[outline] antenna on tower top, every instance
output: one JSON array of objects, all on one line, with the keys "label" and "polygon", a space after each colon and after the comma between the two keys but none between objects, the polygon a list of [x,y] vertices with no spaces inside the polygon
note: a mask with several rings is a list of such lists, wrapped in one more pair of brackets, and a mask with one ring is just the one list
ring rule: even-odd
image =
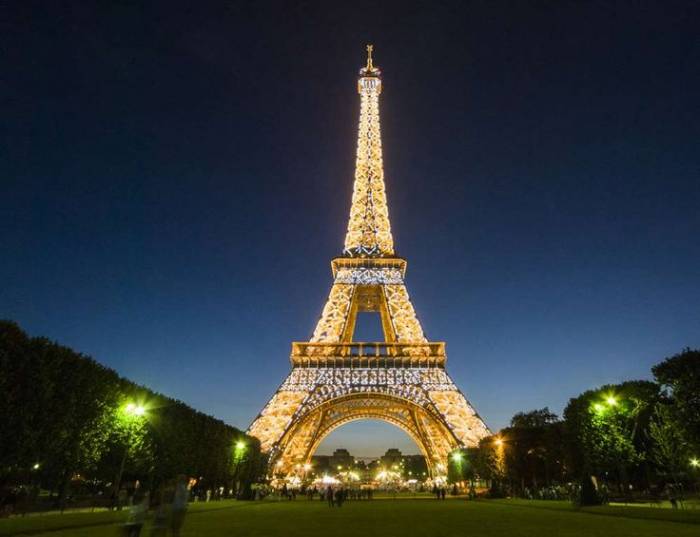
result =
[{"label": "antenna on tower top", "polygon": [[373,46],[372,44],[368,44],[366,47],[368,55],[367,60],[367,64],[366,69],[369,71],[373,70],[372,56]]}]

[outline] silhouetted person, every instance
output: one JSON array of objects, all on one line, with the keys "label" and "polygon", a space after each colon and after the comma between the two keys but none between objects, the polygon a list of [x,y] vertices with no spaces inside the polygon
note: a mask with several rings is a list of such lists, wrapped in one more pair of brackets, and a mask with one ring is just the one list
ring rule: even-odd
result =
[{"label": "silhouetted person", "polygon": [[149,503],[149,498],[148,493],[142,493],[138,488],[134,494],[132,500],[132,505],[130,506],[127,521],[124,526],[126,536],[131,537],[139,537],[141,531],[144,525]]},{"label": "silhouetted person", "polygon": [[183,526],[186,514],[188,501],[189,492],[187,488],[187,481],[185,475],[181,475],[177,477],[172,506],[171,525],[171,529],[173,537],[179,537]]},{"label": "silhouetted person", "polygon": [[345,498],[345,491],[342,487],[336,491],[335,496],[335,502],[338,508],[342,507],[343,502]]}]

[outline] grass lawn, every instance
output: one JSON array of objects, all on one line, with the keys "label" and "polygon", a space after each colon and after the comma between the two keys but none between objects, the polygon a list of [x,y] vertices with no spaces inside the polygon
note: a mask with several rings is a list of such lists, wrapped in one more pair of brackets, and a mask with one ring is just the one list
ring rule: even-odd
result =
[{"label": "grass lawn", "polygon": [[[563,537],[664,537],[700,536],[700,511],[677,512],[664,509],[637,507],[596,508],[579,511],[562,502],[511,501],[507,500],[469,502],[453,498],[442,502],[431,499],[407,499],[348,502],[341,508],[329,508],[324,502],[299,499],[293,502],[227,502],[193,505],[185,524],[184,537],[244,536],[275,537],[351,536],[356,537],[461,537],[470,533],[483,536],[534,537],[544,536]],[[115,523],[41,533],[55,537],[115,537],[119,531]],[[0,535],[21,535],[21,531],[40,529],[31,526],[35,520],[27,519],[0,520]],[[84,524],[97,523],[105,513],[66,515],[62,517],[83,517]],[[141,536],[149,537],[148,525]],[[52,515],[38,518],[51,519],[61,515]],[[25,529],[17,521],[26,523]]]}]

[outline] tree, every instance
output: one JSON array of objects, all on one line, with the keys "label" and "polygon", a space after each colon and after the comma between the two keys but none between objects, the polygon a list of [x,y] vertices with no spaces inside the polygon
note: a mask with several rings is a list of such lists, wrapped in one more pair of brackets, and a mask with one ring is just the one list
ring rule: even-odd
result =
[{"label": "tree", "polygon": [[688,348],[682,352],[666,359],[651,369],[656,379],[667,391],[673,404],[670,417],[675,419],[685,439],[692,447],[697,454],[700,449],[700,350],[692,350]]},{"label": "tree", "polygon": [[559,421],[558,416],[550,411],[548,407],[544,407],[544,408],[527,412],[520,412],[514,415],[511,421],[511,427],[524,428],[543,428]]},{"label": "tree", "polygon": [[456,483],[469,480],[471,483],[474,479],[474,475],[473,464],[466,449],[457,449],[450,453],[448,464],[448,469],[447,478],[450,483]]},{"label": "tree", "polygon": [[[234,472],[232,447],[235,441],[246,441],[246,457],[234,466],[244,484],[257,479],[263,474],[259,443],[239,430],[176,401],[130,382],[88,357],[43,338],[29,338],[15,323],[0,320],[0,428],[2,435],[0,446],[0,486],[10,482],[17,484],[33,482],[39,476],[43,486],[59,493],[59,502],[66,496],[71,479],[77,474],[104,482],[117,482],[122,473],[152,486],[181,474],[204,479],[211,486],[220,486],[232,481]],[[146,407],[145,414],[129,417],[122,412],[129,401]]]},{"label": "tree", "polygon": [[656,404],[660,398],[659,385],[648,381],[630,381],[617,385],[607,385],[595,390],[590,390],[570,400],[564,412],[568,454],[573,472],[586,487],[592,475],[599,481],[615,482],[621,491],[627,491],[632,473],[636,471],[635,479],[641,481],[646,473],[640,470],[649,448],[648,426]]},{"label": "tree", "polygon": [[651,457],[661,471],[669,473],[674,483],[678,483],[679,476],[683,474],[690,458],[690,454],[687,443],[674,415],[672,406],[666,403],[658,403],[653,417],[649,427],[650,438],[654,441],[651,451]]},{"label": "tree", "polygon": [[553,482],[563,481],[565,471],[563,462],[565,457],[562,448],[563,426],[557,415],[546,408],[517,413],[511,420],[511,426],[504,429],[499,433],[503,448],[505,476],[514,488],[524,492],[526,488],[537,489],[542,486],[548,486]]}]

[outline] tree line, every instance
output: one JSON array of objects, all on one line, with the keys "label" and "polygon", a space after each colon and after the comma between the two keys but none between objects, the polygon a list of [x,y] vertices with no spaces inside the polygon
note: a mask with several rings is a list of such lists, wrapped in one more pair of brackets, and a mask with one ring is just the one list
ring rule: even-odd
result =
[{"label": "tree line", "polygon": [[13,322],[0,320],[0,489],[5,492],[13,486],[22,485],[48,490],[60,505],[77,488],[108,489],[129,481],[139,480],[145,487],[155,488],[181,474],[196,478],[202,486],[237,491],[240,498],[250,494],[250,485],[264,473],[265,463],[258,440],[221,421],[197,411],[185,404],[127,380],[89,357],[42,337],[30,337]]},{"label": "tree line", "polygon": [[461,450],[451,457],[449,476],[453,482],[483,480],[489,484],[489,494],[493,496],[515,495],[544,498],[565,494],[580,504],[598,504],[613,498],[645,497],[651,501],[668,498],[680,500],[689,488],[696,487],[700,476],[700,351],[688,349],[652,367],[654,381],[638,380],[601,386],[570,399],[561,419],[547,408],[515,414],[508,426],[498,433],[482,439],[478,447]]}]

